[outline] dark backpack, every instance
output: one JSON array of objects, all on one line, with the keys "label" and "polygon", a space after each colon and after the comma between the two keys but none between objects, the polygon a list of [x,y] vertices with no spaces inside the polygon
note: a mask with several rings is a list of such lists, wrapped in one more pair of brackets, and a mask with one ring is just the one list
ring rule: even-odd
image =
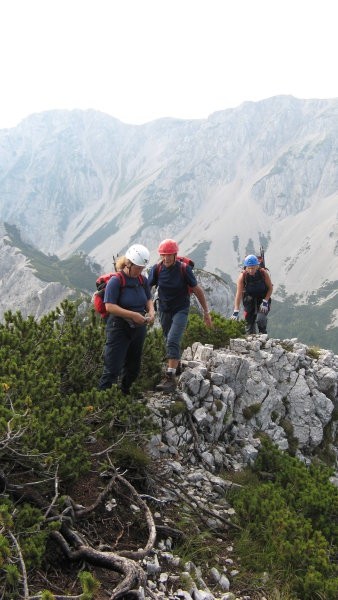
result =
[{"label": "dark backpack", "polygon": [[[126,285],[126,279],[123,271],[118,271],[100,275],[96,280],[96,286],[97,290],[94,292],[93,299],[93,303],[95,311],[100,314],[103,319],[107,318],[109,314],[106,310],[104,301],[104,297],[106,286],[111,277],[117,277],[120,281],[120,293]],[[144,279],[142,275],[139,275],[138,278],[140,284],[144,287]]]},{"label": "dark backpack", "polygon": [[[191,286],[189,286],[186,273],[186,267],[189,266],[193,269],[195,264],[193,260],[188,257],[182,256],[176,256],[176,260],[180,263],[182,277],[187,284],[189,294],[191,294],[192,290]],[[163,262],[161,260],[156,266],[156,268],[154,272],[155,280],[155,284],[154,284],[157,288],[158,282],[158,277],[161,270],[163,266]]]}]

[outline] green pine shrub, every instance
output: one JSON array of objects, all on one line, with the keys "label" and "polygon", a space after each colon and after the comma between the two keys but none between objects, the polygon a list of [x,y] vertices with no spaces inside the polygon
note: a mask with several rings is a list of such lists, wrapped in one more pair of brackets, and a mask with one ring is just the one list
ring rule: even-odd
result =
[{"label": "green pine shrub", "polygon": [[162,366],[166,357],[166,352],[164,336],[160,327],[151,327],[147,333],[143,351],[141,370],[140,376],[136,383],[138,389],[145,390],[154,389],[154,388],[161,378],[162,372]]},{"label": "green pine shrub", "polygon": [[132,440],[123,440],[123,442],[117,446],[115,450],[111,453],[115,464],[122,468],[127,468],[131,470],[136,470],[140,471],[146,467],[151,463],[151,459],[144,449],[142,448]]},{"label": "green pine shrub", "polygon": [[[244,529],[236,537],[236,549],[242,560],[242,564],[248,572],[253,573],[257,576],[264,571],[269,572],[271,581],[279,581],[281,586],[286,585],[291,591],[290,598],[333,600],[338,597],[338,566],[335,559],[338,551],[338,489],[329,482],[331,471],[322,465],[313,465],[308,467],[295,458],[281,452],[268,441],[264,439],[253,469],[256,477],[244,487],[230,492],[231,501],[236,511],[238,522]],[[267,473],[271,475],[271,480],[266,482]]]},{"label": "green pine shrub", "polygon": [[198,313],[190,312],[188,320],[188,324],[182,339],[182,348],[187,348],[197,341],[203,344],[212,344],[215,349],[225,347],[229,344],[230,338],[242,337],[245,332],[245,326],[244,321],[233,321],[213,312],[211,314],[213,325],[211,329],[204,324],[203,318]]},{"label": "green pine shrub", "polygon": [[[59,308],[37,322],[31,317],[24,319],[20,313],[6,313],[4,323],[0,325],[0,358],[2,362],[2,372],[0,378],[0,436],[6,434],[9,421],[13,434],[13,446],[28,456],[27,461],[38,469],[41,465],[48,471],[53,473],[57,470],[62,478],[76,479],[89,468],[88,451],[86,440],[97,423],[98,435],[111,434],[111,422],[115,423],[117,431],[123,428],[148,429],[145,424],[147,411],[144,405],[133,403],[129,397],[124,397],[116,386],[104,392],[98,391],[97,386],[103,365],[103,350],[105,338],[104,326],[92,311],[86,320],[79,317],[74,303],[65,300]],[[143,369],[148,378],[154,378],[160,369],[160,353],[155,351],[158,335],[154,334],[146,346],[151,367]],[[7,454],[4,450],[2,458]]]}]

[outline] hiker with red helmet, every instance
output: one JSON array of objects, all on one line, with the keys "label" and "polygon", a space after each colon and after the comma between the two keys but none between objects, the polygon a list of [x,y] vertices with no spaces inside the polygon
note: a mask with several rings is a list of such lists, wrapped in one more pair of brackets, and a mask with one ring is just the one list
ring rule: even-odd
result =
[{"label": "hiker with red helmet", "polygon": [[121,284],[121,277],[112,276],[105,287],[104,302],[108,315],[106,327],[106,341],[104,355],[104,368],[99,384],[99,390],[105,390],[117,383],[121,375],[121,389],[124,394],[128,394],[132,384],[136,379],[140,371],[142,351],[146,335],[146,326],[153,323],[155,318],[153,302],[147,278],[141,274],[149,261],[149,250],[141,244],[135,244],[128,249],[124,257],[120,257],[118,267],[121,271],[125,284]]},{"label": "hiker with red helmet", "polygon": [[203,310],[205,324],[210,327],[212,324],[203,290],[197,282],[191,266],[180,261],[177,256],[179,248],[177,242],[171,239],[164,239],[157,248],[161,259],[160,269],[158,263],[151,268],[148,279],[150,287],[157,286],[160,323],[166,340],[166,347],[168,363],[165,379],[155,388],[159,391],[170,392],[175,390],[177,385],[176,370],[179,364],[181,353],[181,340],[187,324],[190,304],[190,294],[193,293],[197,298]]},{"label": "hiker with red helmet", "polygon": [[267,333],[267,318],[270,308],[273,286],[267,269],[261,266],[257,256],[253,255],[248,255],[244,261],[244,269],[240,274],[237,281],[237,289],[235,299],[234,312],[230,318],[238,321],[240,305],[243,301],[245,325],[247,334],[256,334],[256,325],[259,333]]}]

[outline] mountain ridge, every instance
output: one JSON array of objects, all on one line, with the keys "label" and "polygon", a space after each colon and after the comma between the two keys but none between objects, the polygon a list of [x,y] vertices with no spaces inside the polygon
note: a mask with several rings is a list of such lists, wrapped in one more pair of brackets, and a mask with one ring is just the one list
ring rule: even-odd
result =
[{"label": "mountain ridge", "polygon": [[[338,100],[301,100],[288,96],[277,96],[258,102],[246,102],[236,108],[214,113],[206,120],[161,119],[141,125],[129,125],[96,110],[50,111],[29,116],[14,129],[0,130],[0,220],[19,227],[21,236],[47,255],[54,254],[63,260],[75,254],[86,254],[105,271],[111,269],[113,255],[124,251],[130,243],[139,242],[149,246],[152,262],[157,261],[157,246],[160,239],[173,236],[179,241],[181,253],[192,255],[198,267],[227,279],[233,285],[237,278],[244,256],[264,245],[274,286],[274,298],[283,303],[287,297],[293,303],[306,306],[314,301],[323,304],[338,292],[338,174],[336,166],[338,158]],[[338,327],[338,311],[332,310],[325,326]]]}]

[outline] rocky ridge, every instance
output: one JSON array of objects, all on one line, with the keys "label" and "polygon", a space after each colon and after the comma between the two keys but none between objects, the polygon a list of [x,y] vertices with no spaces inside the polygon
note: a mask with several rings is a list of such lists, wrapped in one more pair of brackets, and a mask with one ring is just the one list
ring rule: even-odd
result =
[{"label": "rocky ridge", "polygon": [[[160,433],[153,436],[148,448],[158,470],[158,478],[162,481],[157,498],[158,512],[154,514],[162,524],[161,506],[173,504],[188,498],[193,508],[199,512],[206,525],[220,538],[231,527],[234,511],[227,501],[227,490],[234,484],[225,477],[227,472],[240,470],[254,461],[261,443],[258,434],[264,433],[282,450],[291,449],[299,459],[309,464],[318,450],[326,444],[329,451],[338,458],[336,409],[338,405],[338,356],[329,351],[321,350],[314,354],[311,348],[295,339],[282,341],[259,335],[241,339],[233,339],[227,348],[215,350],[210,346],[197,343],[183,352],[184,370],[179,380],[179,387],[173,395],[151,394],[147,399]],[[163,600],[242,600],[257,599],[264,600],[264,596],[240,592],[235,581],[240,569],[232,556],[233,548],[225,542],[222,564],[197,565],[191,562],[183,563],[172,550],[172,535],[161,535],[152,556],[145,558],[143,564],[148,576],[147,584],[157,598]],[[183,576],[186,585],[180,588],[178,582]],[[329,425],[331,429],[330,440],[325,434]],[[338,477],[333,477],[332,482],[338,485]]]},{"label": "rocky ridge", "polygon": [[28,259],[14,246],[10,244],[5,228],[0,225],[0,287],[1,291],[0,308],[0,319],[2,320],[5,312],[9,310],[13,312],[20,311],[24,317],[31,315],[35,318],[40,318],[55,308],[66,298],[73,294],[74,291],[58,282],[45,282],[38,278]]}]

